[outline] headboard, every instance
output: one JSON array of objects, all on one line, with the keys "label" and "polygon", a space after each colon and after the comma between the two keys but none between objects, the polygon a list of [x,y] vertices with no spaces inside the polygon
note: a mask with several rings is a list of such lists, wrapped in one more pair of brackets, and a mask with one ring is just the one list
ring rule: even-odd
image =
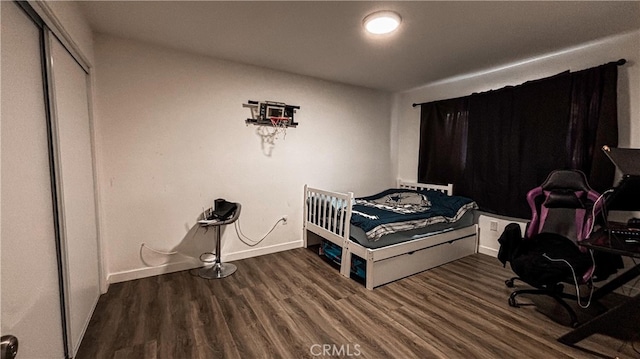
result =
[{"label": "headboard", "polygon": [[419,183],[411,182],[406,182],[398,178],[397,183],[397,187],[402,188],[418,190],[427,189],[436,190],[445,193],[450,196],[453,195],[453,184],[444,185],[430,184]]}]

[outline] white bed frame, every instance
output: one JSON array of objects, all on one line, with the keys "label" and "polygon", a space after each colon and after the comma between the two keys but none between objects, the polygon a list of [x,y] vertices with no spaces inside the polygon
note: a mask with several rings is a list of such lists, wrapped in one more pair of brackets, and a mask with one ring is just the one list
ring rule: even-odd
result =
[{"label": "white bed frame", "polygon": [[[371,290],[376,287],[441,265],[477,252],[478,234],[478,225],[474,225],[376,249],[367,248],[350,239],[350,221],[354,196],[352,192],[344,194],[309,187],[305,184],[303,234],[305,248],[320,243],[321,239],[326,239],[342,248],[340,272],[344,277],[350,277],[352,255],[356,255],[366,260],[366,288]],[[398,180],[398,188],[421,189],[434,189],[452,196],[453,185],[437,185],[405,182]],[[309,232],[316,234],[318,236],[309,236]]]}]

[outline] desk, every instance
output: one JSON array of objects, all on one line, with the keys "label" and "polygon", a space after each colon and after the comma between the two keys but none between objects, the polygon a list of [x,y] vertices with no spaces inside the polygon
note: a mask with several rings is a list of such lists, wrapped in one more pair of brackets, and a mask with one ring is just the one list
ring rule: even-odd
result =
[{"label": "desk", "polygon": [[[640,294],[634,297],[588,321],[558,339],[562,344],[573,345],[591,335],[597,333],[605,334],[622,331],[629,334],[631,340],[640,330]],[[603,231],[598,231],[580,244],[590,249],[618,254],[629,257],[640,258],[640,245],[627,244],[618,238]],[[640,263],[596,290],[593,294],[592,300],[595,301],[632,280],[640,275]]]}]

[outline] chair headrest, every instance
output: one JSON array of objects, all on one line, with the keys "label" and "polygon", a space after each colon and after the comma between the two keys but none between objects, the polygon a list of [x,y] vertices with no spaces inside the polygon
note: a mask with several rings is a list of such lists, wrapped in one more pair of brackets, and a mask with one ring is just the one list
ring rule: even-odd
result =
[{"label": "chair headrest", "polygon": [[587,179],[584,173],[578,170],[556,170],[551,172],[547,178],[540,187],[546,191],[550,191],[561,190],[566,192],[570,191],[581,191],[588,192],[592,190],[588,183]]},{"label": "chair headrest", "polygon": [[576,196],[575,192],[571,191],[563,191],[557,190],[549,193],[542,205],[548,208],[585,208],[584,204],[581,199]]}]

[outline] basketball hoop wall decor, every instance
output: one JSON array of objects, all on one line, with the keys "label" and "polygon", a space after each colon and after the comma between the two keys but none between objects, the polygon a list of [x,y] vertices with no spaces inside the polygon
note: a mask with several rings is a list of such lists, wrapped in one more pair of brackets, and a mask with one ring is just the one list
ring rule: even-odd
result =
[{"label": "basketball hoop wall decor", "polygon": [[281,134],[284,140],[286,136],[287,127],[297,127],[298,123],[294,121],[294,115],[297,109],[300,109],[300,106],[289,105],[280,102],[266,101],[262,102],[249,100],[243,107],[251,109],[251,117],[245,121],[246,126],[253,125],[257,126],[256,132],[261,138],[261,143],[262,149],[266,156],[270,156],[275,145],[275,141]]}]

